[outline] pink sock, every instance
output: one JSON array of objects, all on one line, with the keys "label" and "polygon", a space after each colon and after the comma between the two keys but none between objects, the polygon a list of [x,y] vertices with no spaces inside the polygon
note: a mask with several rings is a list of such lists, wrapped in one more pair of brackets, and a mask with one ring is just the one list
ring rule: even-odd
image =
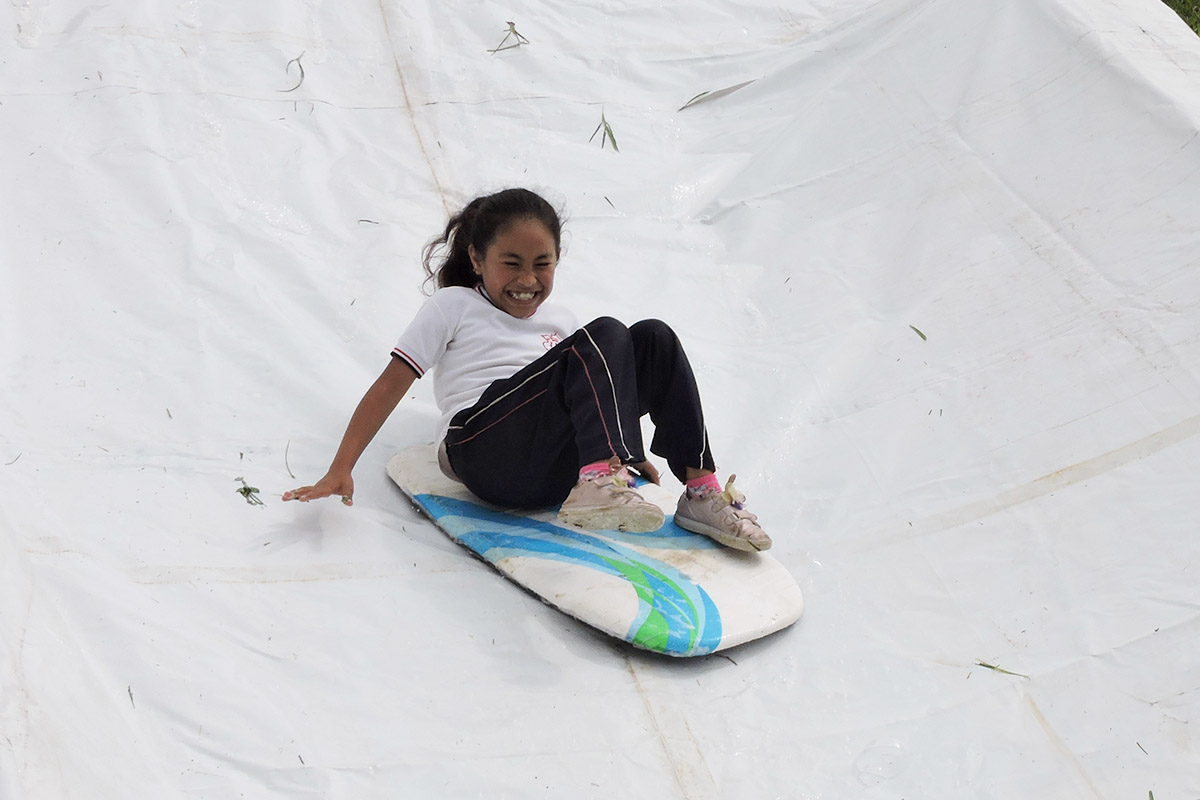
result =
[{"label": "pink sock", "polygon": [[579,474],[580,481],[613,474],[609,461],[599,461],[582,467]]},{"label": "pink sock", "polygon": [[715,474],[710,474],[705,476],[700,477],[687,481],[685,485],[688,494],[693,496],[700,493],[704,490],[710,489],[717,491],[721,491],[721,484]]}]

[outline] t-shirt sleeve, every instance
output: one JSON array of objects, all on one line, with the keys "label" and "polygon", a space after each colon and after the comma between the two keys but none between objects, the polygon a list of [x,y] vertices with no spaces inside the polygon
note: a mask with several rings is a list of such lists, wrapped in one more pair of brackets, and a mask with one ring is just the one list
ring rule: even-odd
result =
[{"label": "t-shirt sleeve", "polygon": [[446,295],[436,292],[422,306],[401,336],[392,352],[392,356],[400,359],[414,370],[418,377],[423,377],[427,371],[435,366],[444,354],[455,330],[444,308]]}]

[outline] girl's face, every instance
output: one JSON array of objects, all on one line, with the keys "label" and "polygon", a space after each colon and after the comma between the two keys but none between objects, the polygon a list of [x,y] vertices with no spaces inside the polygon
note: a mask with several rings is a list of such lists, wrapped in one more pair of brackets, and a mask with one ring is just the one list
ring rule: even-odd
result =
[{"label": "girl's face", "polygon": [[485,290],[494,303],[507,313],[519,318],[529,318],[551,293],[558,254],[552,235],[543,223],[535,219],[517,219],[499,230],[483,255],[471,246],[468,251],[476,273],[481,276]]}]

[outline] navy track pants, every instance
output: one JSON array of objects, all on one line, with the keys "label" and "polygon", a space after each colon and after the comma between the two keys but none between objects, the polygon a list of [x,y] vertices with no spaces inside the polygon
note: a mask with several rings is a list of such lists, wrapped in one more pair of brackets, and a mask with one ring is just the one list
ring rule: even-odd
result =
[{"label": "navy track pants", "polygon": [[716,470],[706,435],[698,388],[680,341],[670,327],[658,320],[645,320],[628,327],[613,318],[603,317],[589,323],[513,376],[492,383],[475,405],[453,416],[445,441],[449,461],[456,475],[474,494],[487,501],[508,507],[540,507],[562,503],[576,482],[581,466],[615,458],[626,464],[645,461],[639,418],[648,413],[655,430],[650,449],[667,460],[671,472],[682,481],[688,467]]}]

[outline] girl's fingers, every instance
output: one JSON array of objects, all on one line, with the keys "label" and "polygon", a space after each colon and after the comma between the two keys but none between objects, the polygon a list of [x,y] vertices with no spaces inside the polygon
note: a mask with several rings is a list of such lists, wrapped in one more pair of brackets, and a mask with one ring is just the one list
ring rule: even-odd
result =
[{"label": "girl's fingers", "polygon": [[[320,490],[313,486],[305,486],[284,493],[281,498],[285,501],[296,500],[301,502],[305,502],[330,496],[336,492],[328,490]],[[342,494],[340,497],[342,503],[347,506],[352,506],[354,501],[351,494]]]},{"label": "girl's fingers", "polygon": [[660,476],[658,471],[649,460],[630,465],[643,477],[647,480],[655,484],[660,484]]}]

